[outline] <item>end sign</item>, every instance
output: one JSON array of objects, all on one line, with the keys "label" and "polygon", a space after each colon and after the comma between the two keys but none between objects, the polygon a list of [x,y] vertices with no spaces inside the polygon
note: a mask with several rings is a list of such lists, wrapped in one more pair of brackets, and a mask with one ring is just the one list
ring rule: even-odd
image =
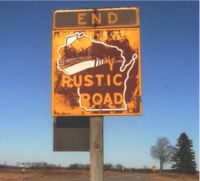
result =
[{"label": "end sign", "polygon": [[140,51],[140,34],[139,11],[138,7],[132,7],[128,8],[87,9],[75,10],[58,10],[54,11],[53,16],[52,47],[52,116],[89,116],[112,115],[137,115],[141,114],[141,84]]}]

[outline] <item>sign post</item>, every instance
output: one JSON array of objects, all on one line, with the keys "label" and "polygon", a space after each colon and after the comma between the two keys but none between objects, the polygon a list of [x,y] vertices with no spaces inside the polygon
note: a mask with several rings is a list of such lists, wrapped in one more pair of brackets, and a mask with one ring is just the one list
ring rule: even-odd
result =
[{"label": "sign post", "polygon": [[90,181],[103,181],[103,117],[90,117]]}]

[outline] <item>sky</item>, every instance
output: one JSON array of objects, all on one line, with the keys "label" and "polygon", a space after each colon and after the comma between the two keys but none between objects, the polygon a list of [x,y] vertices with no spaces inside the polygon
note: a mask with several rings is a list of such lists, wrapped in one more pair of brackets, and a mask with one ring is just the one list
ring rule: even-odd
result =
[{"label": "sky", "polygon": [[93,8],[106,7],[140,6],[141,40],[142,95],[143,114],[140,116],[122,116],[116,117],[108,116],[104,117],[104,162],[115,164],[119,163],[127,167],[142,168],[160,164],[150,156],[150,147],[155,144],[158,138],[167,137],[174,146],[180,134],[184,131],[193,142],[197,163],[198,161],[199,146],[198,85],[199,41],[199,5],[197,1],[175,2],[162,2],[156,1],[144,2],[113,1],[85,2],[12,2],[0,2],[0,60],[1,64],[0,71],[0,113],[1,117],[0,122],[0,163],[16,164],[16,162],[37,161],[45,161],[51,163],[66,165],[73,163],[89,163],[89,152],[53,152],[53,120],[51,116],[51,52],[52,10],[61,9]]}]

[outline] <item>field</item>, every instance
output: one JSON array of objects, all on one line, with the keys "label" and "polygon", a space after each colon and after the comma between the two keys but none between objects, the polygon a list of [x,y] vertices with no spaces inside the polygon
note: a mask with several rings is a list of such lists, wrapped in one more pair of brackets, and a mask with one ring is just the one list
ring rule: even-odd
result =
[{"label": "field", "polygon": [[[26,170],[24,173],[20,168],[19,170],[13,169],[5,170],[0,170],[0,181],[89,181],[89,171],[67,170]],[[196,175],[181,174],[169,173],[158,174],[160,173],[141,173],[121,172],[117,172],[105,171],[104,174],[104,180],[107,181],[198,181],[200,176]]]},{"label": "field", "polygon": [[163,181],[199,181],[199,177],[196,173],[196,175],[184,174],[176,174],[172,173],[168,174],[167,173],[163,174],[146,174],[148,175],[144,177],[148,179],[146,180],[150,179],[148,180]]}]

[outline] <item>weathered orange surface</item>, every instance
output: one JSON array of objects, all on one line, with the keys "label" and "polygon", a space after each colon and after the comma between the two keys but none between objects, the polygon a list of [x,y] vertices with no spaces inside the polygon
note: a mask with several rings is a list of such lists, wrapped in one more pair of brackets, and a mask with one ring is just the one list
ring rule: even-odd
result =
[{"label": "weathered orange surface", "polygon": [[140,27],[135,27],[119,28],[90,29],[86,30],[87,29],[54,29],[52,33],[52,116],[86,116],[109,115],[137,115],[141,114],[141,75],[140,38]]}]

